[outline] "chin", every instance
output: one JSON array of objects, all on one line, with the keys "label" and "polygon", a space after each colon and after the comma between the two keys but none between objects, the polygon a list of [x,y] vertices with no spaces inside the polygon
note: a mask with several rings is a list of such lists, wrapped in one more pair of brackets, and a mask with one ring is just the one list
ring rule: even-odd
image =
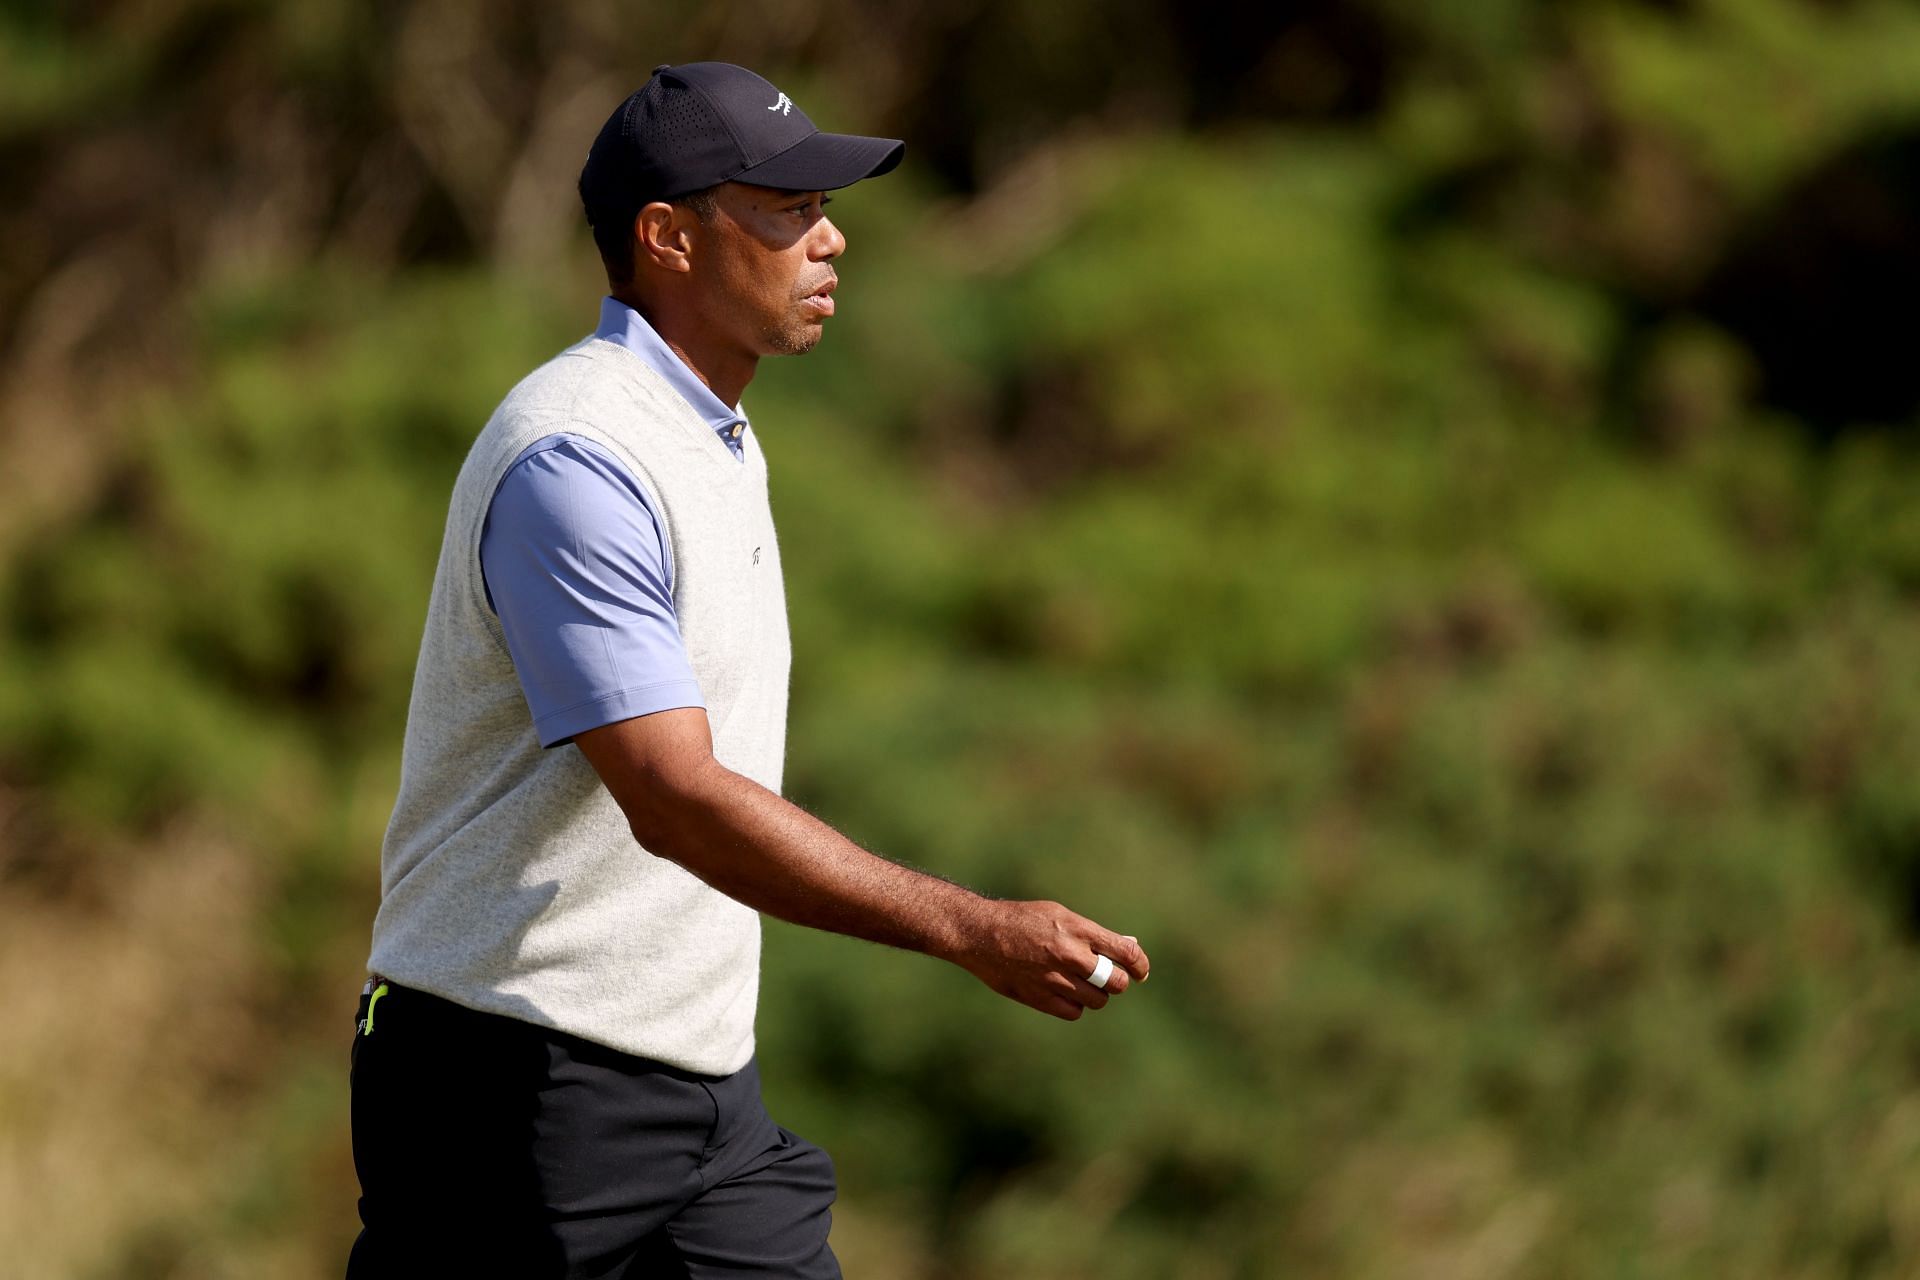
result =
[{"label": "chin", "polygon": [[820,340],[824,333],[824,326],[818,323],[808,323],[798,328],[770,335],[770,355],[788,355],[803,354],[811,350]]}]

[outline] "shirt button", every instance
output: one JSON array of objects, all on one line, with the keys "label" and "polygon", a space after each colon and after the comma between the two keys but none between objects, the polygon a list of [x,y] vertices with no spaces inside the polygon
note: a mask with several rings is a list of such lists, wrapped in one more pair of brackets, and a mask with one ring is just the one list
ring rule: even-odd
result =
[{"label": "shirt button", "polygon": [[735,424],[731,430],[731,437],[738,439],[743,432],[743,425],[739,424]]}]

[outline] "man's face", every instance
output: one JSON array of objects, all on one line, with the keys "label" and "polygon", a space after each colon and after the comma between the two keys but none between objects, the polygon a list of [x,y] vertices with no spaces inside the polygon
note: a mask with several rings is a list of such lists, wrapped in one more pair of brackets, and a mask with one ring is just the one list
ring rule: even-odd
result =
[{"label": "man's face", "polygon": [[837,279],[831,262],[845,250],[845,239],[823,212],[830,198],[819,192],[794,192],[729,181],[716,191],[716,215],[704,225],[706,253],[697,256],[695,270],[708,279],[709,320],[755,356],[802,353],[819,341],[825,317],[834,313],[830,291]]}]

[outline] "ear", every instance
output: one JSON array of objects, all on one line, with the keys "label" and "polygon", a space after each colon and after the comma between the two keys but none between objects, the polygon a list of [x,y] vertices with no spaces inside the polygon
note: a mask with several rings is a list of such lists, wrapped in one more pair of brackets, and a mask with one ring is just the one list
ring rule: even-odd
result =
[{"label": "ear", "polygon": [[698,221],[689,210],[663,202],[653,202],[646,205],[636,214],[633,226],[636,264],[649,264],[664,270],[681,273],[691,271],[690,257],[696,245]]}]

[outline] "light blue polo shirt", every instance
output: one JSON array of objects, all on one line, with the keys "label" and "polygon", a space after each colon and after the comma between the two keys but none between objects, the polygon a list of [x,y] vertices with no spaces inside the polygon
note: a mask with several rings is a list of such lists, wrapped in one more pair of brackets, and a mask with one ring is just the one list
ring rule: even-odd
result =
[{"label": "light blue polo shirt", "polygon": [[[587,729],[671,708],[707,705],[689,663],[675,617],[663,530],[647,493],[609,452],[581,436],[559,433],[538,439],[514,458],[492,497],[482,531],[479,556],[488,600],[498,616],[542,746],[558,746]],[[716,432],[744,466],[742,436],[752,428],[738,408],[727,408],[633,308],[607,296],[595,336],[626,346],[663,377]]]}]

